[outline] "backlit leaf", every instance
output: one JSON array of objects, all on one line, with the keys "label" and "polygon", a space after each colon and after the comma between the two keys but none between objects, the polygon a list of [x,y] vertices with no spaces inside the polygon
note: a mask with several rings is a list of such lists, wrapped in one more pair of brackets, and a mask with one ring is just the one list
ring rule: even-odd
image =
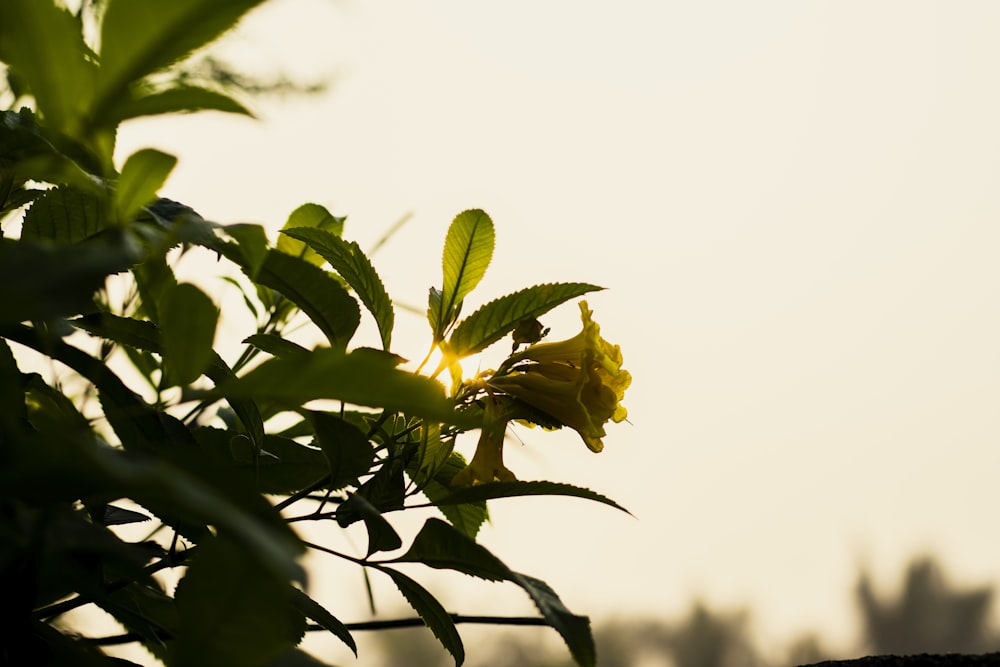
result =
[{"label": "backlit leaf", "polygon": [[413,541],[407,552],[389,562],[418,562],[437,569],[448,569],[458,571],[468,575],[492,581],[512,580],[514,574],[497,557],[470,537],[449,524],[438,519],[432,518],[427,520]]},{"label": "backlit leaf", "polygon": [[[346,218],[334,216],[323,206],[313,203],[305,203],[292,212],[282,229],[282,233],[294,229],[310,229],[326,231],[337,237],[342,236],[344,224]],[[316,266],[320,266],[323,262],[323,258],[319,254],[293,235],[282,234],[278,239],[276,246],[278,250],[303,259]]]},{"label": "backlit leaf", "polygon": [[121,174],[115,194],[115,205],[119,221],[124,223],[132,220],[142,207],[156,200],[156,193],[163,185],[177,162],[177,158],[173,156],[154,149],[142,149],[129,156],[122,168]]},{"label": "backlit leaf", "polygon": [[538,317],[568,300],[584,294],[605,288],[585,283],[549,283],[530,287],[494,300],[480,308],[456,326],[449,340],[451,352],[461,358],[480,351],[499,340],[512,331],[525,319]]},{"label": "backlit leaf", "polygon": [[442,305],[437,322],[432,322],[436,337],[440,339],[447,328],[457,316],[464,298],[481,281],[492,258],[495,242],[495,233],[493,224],[489,216],[481,210],[473,209],[459,214],[453,221],[446,236],[443,254],[443,268]]},{"label": "backlit leaf", "polygon": [[394,320],[394,314],[391,301],[375,269],[356,242],[347,242],[327,230],[308,227],[298,227],[283,230],[283,236],[289,236],[305,243],[322,257],[346,282],[355,292],[375,319],[380,333],[383,349],[389,350]]}]

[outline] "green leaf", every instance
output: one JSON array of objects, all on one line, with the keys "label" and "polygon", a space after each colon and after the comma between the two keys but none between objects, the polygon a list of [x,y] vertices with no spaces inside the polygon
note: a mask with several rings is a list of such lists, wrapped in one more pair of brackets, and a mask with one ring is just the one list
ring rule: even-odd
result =
[{"label": "green leaf", "polygon": [[21,234],[21,240],[40,240],[49,241],[62,245],[74,244],[101,231],[108,225],[107,208],[103,199],[91,193],[87,193],[74,188],[60,187],[47,191],[34,201],[25,214]]},{"label": "green leaf", "polygon": [[443,387],[434,380],[395,368],[395,358],[380,351],[363,348],[346,353],[330,348],[318,348],[305,354],[267,360],[238,380],[225,383],[215,393],[231,397],[252,397],[260,401],[269,400],[297,406],[312,400],[323,398],[340,400],[357,405],[380,408],[458,425],[475,426],[475,421],[455,411],[450,400],[445,397]]},{"label": "green leaf", "polygon": [[345,643],[357,657],[357,646],[347,627],[322,606],[305,593],[297,589],[293,592],[293,603],[299,611]]},{"label": "green leaf", "polygon": [[262,226],[254,224],[234,224],[223,227],[223,231],[236,241],[241,252],[243,260],[240,265],[244,267],[248,276],[253,281],[256,277],[267,256],[269,245],[266,233]]},{"label": "green leaf", "polygon": [[84,43],[80,23],[67,9],[57,6],[53,0],[4,0],[2,8],[3,19],[0,23],[0,60],[10,66],[35,97],[38,110],[49,126],[79,138],[79,121],[93,93],[96,69],[90,50]]},{"label": "green leaf", "polygon": [[514,573],[492,553],[463,532],[443,521],[433,518],[427,520],[406,553],[388,562],[406,562],[421,563],[436,569],[450,569],[472,576],[491,581],[513,580]]},{"label": "green leaf", "polygon": [[233,98],[217,91],[195,86],[175,84],[170,89],[144,94],[134,89],[129,100],[120,102],[114,109],[114,115],[107,120],[117,123],[136,117],[204,110],[213,110],[244,115],[253,117],[253,113]]},{"label": "green leaf", "polygon": [[429,481],[422,477],[419,482],[423,494],[437,507],[450,523],[471,538],[475,538],[484,522],[489,518],[488,508],[485,500],[475,500],[453,504],[441,504],[441,501],[450,496],[452,491],[450,482],[458,472],[465,468],[466,462],[460,453],[452,452],[445,462],[435,469],[433,476]]},{"label": "green leaf", "polygon": [[159,0],[109,0],[103,20],[101,36],[101,65],[93,111],[95,117],[111,126],[121,115],[117,107],[127,108],[131,100],[128,91],[130,86],[147,76],[173,64],[231,29],[246,12],[260,4],[264,0],[172,0],[166,3]]},{"label": "green leaf", "polygon": [[604,504],[630,514],[627,510],[612,500],[592,490],[563,483],[544,481],[511,481],[509,482],[494,482],[453,490],[450,494],[434,503],[440,505],[457,504],[501,498],[521,496],[553,495],[575,497],[591,500]]},{"label": "green leaf", "polygon": [[177,162],[177,157],[153,149],[142,149],[129,156],[123,166],[115,194],[115,208],[120,222],[124,223],[132,220],[141,209],[157,199],[156,193],[163,185]]},{"label": "green leaf", "polygon": [[292,341],[290,341],[276,334],[253,334],[242,341],[251,345],[273,356],[278,357],[293,356],[298,354],[309,353],[308,349]]},{"label": "green leaf", "polygon": [[352,494],[337,510],[337,522],[342,527],[347,527],[359,519],[364,522],[369,538],[369,542],[366,557],[378,552],[396,550],[402,546],[402,541],[398,534],[388,521],[383,517],[380,508],[374,504],[361,494]]},{"label": "green leaf", "polygon": [[162,350],[168,385],[188,385],[204,373],[212,360],[214,339],[219,313],[218,309],[209,297],[193,284],[181,283],[166,293],[162,307],[160,327]]},{"label": "green leaf", "polygon": [[174,599],[157,588],[148,585],[132,582],[123,588],[99,597],[96,601],[99,606],[114,617],[129,631],[138,635],[143,645],[154,655],[163,660],[166,656],[165,638],[174,636],[180,623]]},{"label": "green leaf", "polygon": [[296,304],[326,336],[332,346],[343,350],[354,334],[360,322],[360,310],[357,303],[337,280],[321,269],[300,258],[272,249],[268,253],[256,279],[258,283],[277,291]]},{"label": "green leaf", "polygon": [[53,317],[74,315],[93,308],[93,293],[104,285],[106,276],[127,270],[137,259],[140,251],[125,234],[102,234],[95,238],[70,246],[53,247],[26,241],[16,241],[6,238],[0,239],[0,303],[4,304],[0,312],[0,326],[30,320],[45,320]]},{"label": "green leaf", "polygon": [[238,460],[232,449],[232,443],[240,434],[225,430],[209,427],[201,427],[193,430],[193,435],[210,461],[258,492],[269,494],[290,494],[305,488],[327,473],[328,463],[322,451],[287,438],[269,434],[263,436],[261,455],[255,456],[251,448],[248,459]]},{"label": "green leaf", "polygon": [[[313,203],[305,203],[292,212],[281,231],[286,232],[292,229],[311,229],[325,231],[336,237],[341,237],[346,218],[334,216],[323,206]],[[322,265],[323,259],[316,251],[306,246],[303,242],[293,235],[283,235],[279,237],[276,248],[280,251],[301,258],[316,266]]]},{"label": "green leaf", "polygon": [[456,216],[449,228],[446,238],[443,255],[443,284],[441,292],[442,305],[437,320],[431,322],[436,339],[440,341],[447,329],[457,317],[465,296],[480,282],[491,260],[495,243],[495,231],[490,217],[481,210],[475,209],[466,211]]},{"label": "green leaf", "polygon": [[297,227],[283,230],[283,236],[289,236],[305,243],[327,261],[330,265],[358,295],[362,302],[375,318],[381,337],[383,349],[389,350],[394,320],[394,314],[391,301],[374,267],[357,243],[344,241],[336,235],[326,230],[307,227]]},{"label": "green leaf", "polygon": [[289,582],[274,577],[270,572],[259,567],[254,556],[222,536],[201,543],[177,589],[175,596],[180,623],[179,634],[171,647],[172,659],[169,663],[189,666],[244,665],[248,667],[262,665],[288,651],[299,643],[305,630],[305,617],[293,607],[294,593]]},{"label": "green leaf", "polygon": [[455,658],[456,667],[464,662],[465,653],[461,638],[450,615],[430,593],[416,582],[400,572],[386,567],[377,568],[390,577],[411,606],[418,614],[446,650]]},{"label": "green leaf", "polygon": [[331,413],[308,410],[307,415],[313,425],[317,442],[328,460],[331,478],[330,488],[337,489],[346,486],[370,470],[376,451],[362,432],[355,426]]},{"label": "green leaf", "polygon": [[596,667],[596,651],[588,617],[572,614],[563,604],[557,595],[545,582],[520,573],[513,573],[513,581],[523,588],[529,595],[542,615],[548,622],[563,638],[577,664],[581,667]]},{"label": "green leaf", "polygon": [[530,318],[536,318],[568,300],[604,288],[586,283],[549,283],[530,287],[494,300],[486,304],[456,326],[449,340],[451,352],[461,358],[480,351],[502,338],[516,328],[521,321]]},{"label": "green leaf", "polygon": [[[159,330],[150,322],[115,316],[105,312],[74,319],[71,324],[94,335],[114,341],[132,350],[162,354]],[[230,404],[252,440],[258,448],[264,437],[263,421],[258,408],[251,398],[229,400]],[[205,372],[216,385],[235,377],[232,371],[220,356],[213,351],[210,363]]]}]

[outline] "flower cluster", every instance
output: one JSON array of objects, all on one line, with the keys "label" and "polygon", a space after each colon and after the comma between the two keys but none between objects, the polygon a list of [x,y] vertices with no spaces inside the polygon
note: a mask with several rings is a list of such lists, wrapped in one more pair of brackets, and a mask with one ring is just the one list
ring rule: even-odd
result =
[{"label": "flower cluster", "polygon": [[[509,419],[522,419],[548,427],[567,426],[576,430],[591,451],[600,452],[603,448],[602,438],[606,435],[605,426],[609,421],[622,422],[628,414],[621,402],[632,376],[622,368],[622,356],[619,346],[611,344],[600,336],[600,328],[586,302],[580,302],[583,330],[566,341],[537,343],[511,355],[494,375],[485,382],[490,395],[486,400],[486,420],[477,449],[471,464],[454,478],[453,485],[467,485],[515,478],[502,463],[503,432]],[[533,418],[531,413],[541,413],[552,421]],[[506,408],[501,408],[503,396],[507,397]],[[519,405],[530,410],[518,410]]]}]

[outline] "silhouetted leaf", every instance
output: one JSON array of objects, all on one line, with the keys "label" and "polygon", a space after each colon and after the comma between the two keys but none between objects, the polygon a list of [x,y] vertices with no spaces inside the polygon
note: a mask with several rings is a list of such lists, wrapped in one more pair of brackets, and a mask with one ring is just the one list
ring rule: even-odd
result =
[{"label": "silhouetted leaf", "polygon": [[179,634],[171,647],[172,663],[190,666],[244,665],[248,667],[262,665],[286,652],[298,644],[305,630],[305,616],[293,608],[293,589],[288,582],[274,577],[270,572],[259,567],[254,556],[222,536],[202,541],[191,560],[185,576],[178,584],[175,597],[180,620]]},{"label": "silhouetted leaf", "polygon": [[50,247],[29,242],[0,238],[0,301],[3,305],[0,315],[0,326],[30,320],[44,320],[59,316],[71,316],[93,308],[92,296],[96,290],[103,286],[107,276],[127,270],[138,257],[139,251],[128,238],[118,233],[109,233],[72,246]]},{"label": "silhouetted leaf", "polygon": [[378,552],[396,550],[402,546],[401,538],[395,530],[382,515],[381,509],[359,493],[351,494],[347,501],[339,506],[337,513],[337,523],[342,527],[346,527],[360,520],[364,523],[368,533],[369,541],[366,557]]},{"label": "silhouetted leaf", "polygon": [[457,325],[449,339],[450,351],[459,357],[464,357],[482,350],[511,332],[525,319],[536,318],[568,300],[586,293],[605,288],[585,283],[552,283],[533,286],[491,301],[476,311]]},{"label": "silhouetted leaf", "polygon": [[160,315],[160,337],[167,382],[174,385],[187,385],[197,379],[207,368],[213,356],[213,346],[219,312],[213,301],[192,283],[180,283],[166,294]]},{"label": "silhouetted leaf", "polygon": [[458,571],[468,575],[492,581],[512,580],[513,574],[498,558],[466,534],[447,523],[438,519],[432,518],[427,520],[405,554],[388,562],[418,562],[437,569],[448,569]]},{"label": "silhouetted leaf", "polygon": [[143,513],[123,508],[113,505],[107,505],[105,511],[102,522],[104,526],[123,525],[142,522],[151,520],[151,517]]},{"label": "silhouetted leaf", "polygon": [[456,665],[461,665],[464,661],[465,653],[461,638],[450,615],[430,593],[416,582],[400,572],[386,567],[377,568],[390,577],[411,606],[418,614],[446,650],[454,657]]},{"label": "silhouetted leaf", "polygon": [[357,646],[347,627],[322,606],[305,593],[297,589],[293,592],[293,603],[299,611],[343,641],[357,657]]},{"label": "silhouetted leaf", "polygon": [[210,461],[244,482],[247,486],[261,493],[276,494],[290,494],[307,487],[328,472],[328,463],[321,449],[304,445],[284,437],[268,434],[263,437],[262,449],[259,455],[255,457],[253,447],[248,448],[247,457],[237,457],[232,446],[234,438],[238,438],[240,434],[225,430],[209,427],[201,427],[193,430],[193,435]]},{"label": "silhouetted leaf", "polygon": [[375,319],[380,333],[383,349],[389,350],[394,320],[394,314],[391,301],[378,274],[367,257],[355,242],[346,242],[331,232],[321,229],[306,227],[298,227],[284,230],[283,234],[304,242],[326,260],[330,265],[358,295]]},{"label": "silhouetted leaf", "polygon": [[437,501],[436,504],[443,505],[510,497],[521,496],[552,495],[576,497],[596,501],[627,513],[626,509],[607,497],[588,489],[563,483],[544,481],[512,481],[508,482],[493,482],[454,490],[445,497]]},{"label": "silhouetted leaf", "polygon": [[563,638],[577,664],[581,667],[596,667],[596,651],[588,617],[572,614],[563,604],[557,595],[545,582],[520,573],[512,573],[514,582],[523,588],[529,595],[542,615],[548,622]]},{"label": "silhouetted leaf", "polygon": [[276,357],[292,356],[309,352],[309,350],[300,345],[275,334],[253,334],[242,341]]},{"label": "silhouetted leaf", "polygon": [[310,411],[306,413],[312,423],[318,444],[328,460],[331,478],[330,487],[336,489],[341,488],[369,471],[375,456],[375,450],[363,433],[355,426],[333,414],[319,411]]},{"label": "silhouetted leaf", "polygon": [[[73,320],[71,324],[92,334],[114,341],[131,349],[158,354],[162,353],[160,341],[160,331],[151,322],[116,316],[106,313],[98,313]],[[251,439],[259,447],[264,435],[263,420],[255,402],[249,398],[233,398],[228,401],[233,410],[239,418]],[[216,384],[235,377],[232,371],[220,356],[213,351],[205,374]]]}]

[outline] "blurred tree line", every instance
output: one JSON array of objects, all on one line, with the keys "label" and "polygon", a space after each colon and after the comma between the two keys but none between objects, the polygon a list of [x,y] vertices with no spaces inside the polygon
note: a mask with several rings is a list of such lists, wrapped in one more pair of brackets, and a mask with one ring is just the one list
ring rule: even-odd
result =
[{"label": "blurred tree line", "polygon": [[[950,583],[941,565],[932,557],[913,558],[904,575],[901,589],[894,595],[877,595],[868,571],[861,571],[853,592],[859,613],[860,635],[850,655],[839,655],[825,645],[820,632],[805,634],[788,643],[782,655],[767,655],[752,641],[749,611],[721,612],[695,600],[685,617],[674,621],[652,618],[610,620],[594,627],[599,667],[787,667],[866,654],[977,653],[1000,651],[1000,630],[992,624],[991,607],[994,592],[992,584],[964,590]],[[522,630],[490,640],[473,654],[467,664],[472,667],[569,667],[573,664],[543,634]],[[424,628],[381,633],[377,641],[381,667],[448,667],[454,663]]]}]

